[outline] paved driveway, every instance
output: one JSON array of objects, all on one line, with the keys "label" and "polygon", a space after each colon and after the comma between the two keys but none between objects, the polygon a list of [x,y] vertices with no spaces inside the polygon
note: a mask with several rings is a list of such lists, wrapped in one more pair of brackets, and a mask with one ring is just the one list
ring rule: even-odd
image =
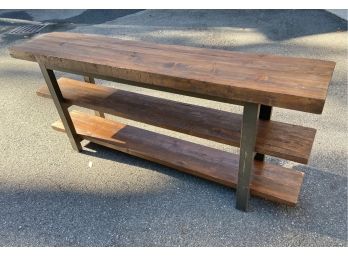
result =
[{"label": "paved driveway", "polygon": [[[15,26],[0,21],[0,120],[0,246],[347,246],[347,144],[347,22],[324,11],[258,11],[254,10],[242,11],[171,11],[167,10],[99,11],[76,10],[68,12],[60,11],[0,11],[0,17],[6,17],[55,22],[41,32],[54,30],[105,34],[121,38],[250,52],[267,53],[333,60],[337,63],[323,115],[315,115],[280,109],[274,111],[274,119],[311,127],[318,129],[309,166],[267,157],[267,161],[305,171],[305,178],[298,207],[293,208],[256,198],[251,199],[251,211],[246,214],[234,209],[235,191],[176,171],[159,165],[87,143],[84,152],[79,154],[72,150],[66,136],[51,129],[50,124],[57,119],[58,115],[51,101],[37,97],[34,91],[44,82],[36,64],[10,59],[6,48],[24,38],[4,34]],[[240,107],[161,93],[155,95],[190,102],[224,110],[240,112]],[[133,122],[128,123],[233,152],[239,151],[234,148]],[[99,83],[148,94],[155,94],[148,90],[104,82]]]}]

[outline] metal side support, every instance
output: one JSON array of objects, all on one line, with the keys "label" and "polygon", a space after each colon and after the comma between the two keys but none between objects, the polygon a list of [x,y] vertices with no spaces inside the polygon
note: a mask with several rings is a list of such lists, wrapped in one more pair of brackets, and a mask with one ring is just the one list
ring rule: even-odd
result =
[{"label": "metal side support", "polygon": [[77,134],[69,113],[68,108],[63,104],[64,100],[53,70],[47,69],[45,65],[41,62],[39,62],[40,68],[45,80],[55,105],[68,137],[73,149],[79,152],[82,151],[81,140]]},{"label": "metal side support", "polygon": [[[88,83],[95,84],[95,81],[93,77],[85,76],[84,77],[84,81]],[[95,115],[100,117],[105,118],[105,114],[101,112],[97,111],[95,111]]]},{"label": "metal side support", "polygon": [[245,103],[243,113],[243,118],[241,131],[240,152],[239,168],[236,198],[236,208],[243,211],[247,211],[250,192],[250,184],[252,172],[252,167],[254,159],[254,153],[257,131],[257,122],[259,113],[260,105],[252,103]]},{"label": "metal side support", "polygon": [[[272,112],[272,106],[261,105],[260,107],[259,118],[261,120],[270,120]],[[265,157],[265,155],[264,154],[256,153],[254,159],[260,161],[264,161]]]}]

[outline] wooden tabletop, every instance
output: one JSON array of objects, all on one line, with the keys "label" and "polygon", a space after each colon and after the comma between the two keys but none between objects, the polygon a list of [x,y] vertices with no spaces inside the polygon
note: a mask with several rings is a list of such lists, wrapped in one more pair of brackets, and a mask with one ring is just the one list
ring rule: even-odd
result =
[{"label": "wooden tabletop", "polygon": [[181,92],[199,96],[207,96],[212,99],[225,101],[234,100],[244,102],[249,102],[315,113],[322,113],[329,85],[336,62],[328,61],[251,53],[245,53],[211,49],[171,45],[156,44],[146,42],[122,40],[105,36],[55,32],[41,35],[10,48],[11,57],[31,61],[42,61],[48,68],[82,74],[92,75],[97,78],[118,79],[151,85],[161,90]]}]

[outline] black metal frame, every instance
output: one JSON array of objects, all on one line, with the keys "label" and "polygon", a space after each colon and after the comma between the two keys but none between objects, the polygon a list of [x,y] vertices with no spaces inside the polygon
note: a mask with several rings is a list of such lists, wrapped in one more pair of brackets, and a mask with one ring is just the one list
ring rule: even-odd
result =
[{"label": "black metal frame", "polygon": [[47,69],[44,63],[39,62],[40,69],[45,80],[55,105],[68,137],[73,149],[79,152],[82,152],[81,139],[77,134],[70,115],[68,110],[68,106],[64,104],[64,99],[60,89],[55,75],[53,70]]},{"label": "black metal frame", "polygon": [[[240,145],[240,155],[238,177],[236,197],[236,208],[243,211],[247,211],[250,194],[250,185],[252,174],[252,168],[254,159],[264,161],[264,154],[255,153],[255,148],[257,133],[257,123],[258,119],[269,120],[272,112],[272,107],[253,103],[244,103]],[[80,137],[77,134],[75,128],[68,110],[68,105],[64,103],[64,99],[55,75],[53,70],[47,68],[43,61],[37,60],[53,100],[70,142],[74,150],[80,152],[82,149]],[[95,83],[94,77],[88,75],[84,75],[84,81],[90,83]],[[105,118],[104,113],[95,111],[96,115]],[[113,79],[113,81],[117,81],[117,79]]]},{"label": "black metal frame", "polygon": [[[271,119],[272,111],[273,110],[272,106],[261,105],[260,108],[259,119],[262,120],[269,120]],[[260,153],[256,153],[254,159],[260,161],[264,161],[265,157],[265,155]]]},{"label": "black metal frame", "polygon": [[236,198],[236,208],[245,212],[248,208],[248,204],[250,195],[250,183],[252,175],[252,170],[254,158],[254,152],[256,140],[257,132],[257,121],[259,116],[260,106],[259,104],[249,103],[245,103],[243,110],[243,116],[241,133],[240,148],[240,154],[239,167],[237,187]]}]

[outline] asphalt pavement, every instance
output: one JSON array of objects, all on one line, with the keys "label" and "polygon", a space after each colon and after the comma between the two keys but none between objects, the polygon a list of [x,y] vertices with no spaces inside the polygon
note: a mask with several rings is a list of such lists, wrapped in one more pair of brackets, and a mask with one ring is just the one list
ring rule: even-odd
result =
[{"label": "asphalt pavement", "polygon": [[[8,49],[11,45],[30,38],[5,34],[20,24],[0,22],[0,242],[0,246],[347,246],[347,66],[347,22],[323,10],[73,10],[67,11],[23,10],[0,10],[0,17],[47,22],[52,24],[40,32],[61,31],[102,34],[126,39],[175,44],[249,52],[266,53],[331,60],[337,63],[322,116],[276,108],[273,114],[275,120],[316,128],[317,132],[309,165],[303,165],[267,156],[267,161],[303,171],[305,175],[298,206],[290,207],[251,197],[251,211],[244,213],[235,209],[235,191],[231,189],[182,173],[166,167],[120,153],[86,142],[82,154],[73,151],[66,136],[53,130],[50,126],[59,116],[51,100],[36,97],[35,90],[44,83],[37,64],[9,58]],[[185,97],[102,81],[96,81],[105,85],[240,113],[242,108],[211,101]],[[235,148],[138,123],[116,118],[127,123],[232,152],[239,152]]]}]

